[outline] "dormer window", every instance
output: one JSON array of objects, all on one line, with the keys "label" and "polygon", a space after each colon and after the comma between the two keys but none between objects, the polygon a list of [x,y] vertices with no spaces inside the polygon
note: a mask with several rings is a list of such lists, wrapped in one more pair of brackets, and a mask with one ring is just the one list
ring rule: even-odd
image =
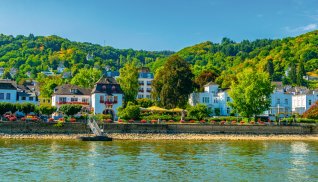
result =
[{"label": "dormer window", "polygon": [[112,89],[113,92],[116,91],[116,88],[113,84]]},{"label": "dormer window", "polygon": [[74,94],[75,94],[79,91],[76,89],[71,89],[70,92]]},{"label": "dormer window", "polygon": [[106,85],[103,85],[102,88],[103,91],[106,91]]}]

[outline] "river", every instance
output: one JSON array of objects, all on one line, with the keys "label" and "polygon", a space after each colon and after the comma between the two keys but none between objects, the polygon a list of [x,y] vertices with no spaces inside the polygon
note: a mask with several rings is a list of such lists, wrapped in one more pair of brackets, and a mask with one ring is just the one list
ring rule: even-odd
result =
[{"label": "river", "polygon": [[318,142],[302,141],[289,142],[283,141],[207,141],[203,142],[193,141],[123,141],[101,142],[87,142],[68,140],[26,140],[0,139],[0,166],[1,174],[0,181],[114,181],[220,181],[318,181]]}]

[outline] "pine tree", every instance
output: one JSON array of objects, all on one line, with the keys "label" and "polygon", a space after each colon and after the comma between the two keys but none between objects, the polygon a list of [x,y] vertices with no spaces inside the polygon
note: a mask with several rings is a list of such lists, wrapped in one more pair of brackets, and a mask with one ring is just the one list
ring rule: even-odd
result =
[{"label": "pine tree", "polygon": [[297,85],[300,86],[304,85],[305,81],[304,83],[303,75],[304,77],[306,73],[305,70],[303,62],[304,61],[300,61],[297,67],[297,76],[296,74],[297,78]]},{"label": "pine tree", "polygon": [[295,63],[292,61],[290,64],[290,70],[288,74],[289,77],[292,84],[296,84],[297,82],[296,67]]}]

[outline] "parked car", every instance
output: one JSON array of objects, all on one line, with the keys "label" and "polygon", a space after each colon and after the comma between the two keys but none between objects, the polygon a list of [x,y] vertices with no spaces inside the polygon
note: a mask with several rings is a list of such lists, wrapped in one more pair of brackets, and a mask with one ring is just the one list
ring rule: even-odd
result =
[{"label": "parked car", "polygon": [[25,117],[21,118],[22,121],[40,121],[40,117],[39,119],[36,115],[30,114],[29,114]]},{"label": "parked car", "polygon": [[18,118],[14,115],[10,113],[6,113],[2,116],[7,120],[10,121],[16,121],[17,119]]}]

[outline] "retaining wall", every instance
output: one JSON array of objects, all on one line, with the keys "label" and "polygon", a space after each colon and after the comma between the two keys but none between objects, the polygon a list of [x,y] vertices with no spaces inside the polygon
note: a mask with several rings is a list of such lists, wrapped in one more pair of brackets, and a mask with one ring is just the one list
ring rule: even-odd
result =
[{"label": "retaining wall", "polygon": [[[183,133],[206,134],[318,134],[318,126],[269,126],[247,125],[227,125],[193,124],[103,124],[99,126],[106,132],[109,133],[155,133],[172,134]],[[86,134],[91,132],[87,125],[82,123],[65,123],[60,127],[55,126],[55,123],[36,123],[14,122],[0,122],[0,133],[11,134]]]}]

